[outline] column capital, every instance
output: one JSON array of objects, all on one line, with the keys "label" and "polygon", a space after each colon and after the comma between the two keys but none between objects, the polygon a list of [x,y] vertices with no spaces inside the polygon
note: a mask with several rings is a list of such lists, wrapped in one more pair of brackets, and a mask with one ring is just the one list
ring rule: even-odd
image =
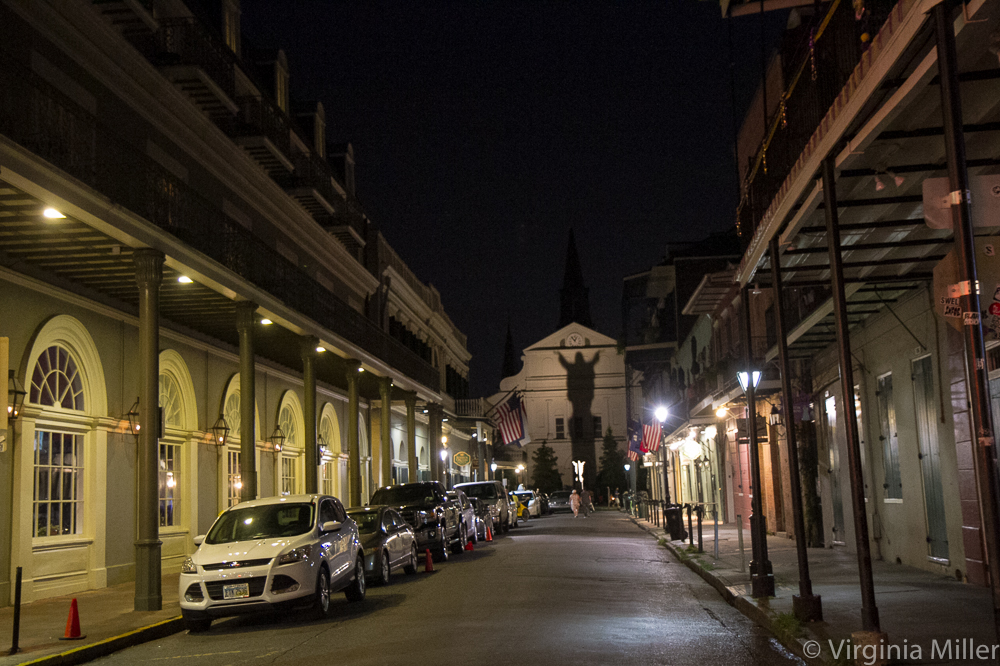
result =
[{"label": "column capital", "polygon": [[408,408],[415,408],[416,403],[417,399],[417,395],[415,391],[399,391],[404,401]]},{"label": "column capital", "polygon": [[140,287],[159,285],[162,281],[162,269],[165,258],[164,254],[158,250],[150,248],[139,248],[133,251],[132,257],[136,272],[136,281]]},{"label": "column capital", "polygon": [[238,301],[236,304],[236,325],[238,330],[251,330],[255,324],[256,312],[258,305],[251,301]]}]

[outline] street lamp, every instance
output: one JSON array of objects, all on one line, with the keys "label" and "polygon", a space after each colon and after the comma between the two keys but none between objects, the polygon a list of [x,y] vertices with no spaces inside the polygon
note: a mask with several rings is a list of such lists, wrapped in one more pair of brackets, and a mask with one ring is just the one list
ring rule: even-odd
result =
[{"label": "street lamp", "polygon": [[655,418],[662,423],[665,421],[669,414],[669,410],[664,406],[659,406],[655,409],[654,414]]},{"label": "street lamp", "polygon": [[747,393],[749,387],[752,379],[752,388],[755,389],[758,387],[761,377],[761,372],[757,370],[751,370],[749,371],[741,371],[737,373],[737,378],[743,392],[743,393]]}]

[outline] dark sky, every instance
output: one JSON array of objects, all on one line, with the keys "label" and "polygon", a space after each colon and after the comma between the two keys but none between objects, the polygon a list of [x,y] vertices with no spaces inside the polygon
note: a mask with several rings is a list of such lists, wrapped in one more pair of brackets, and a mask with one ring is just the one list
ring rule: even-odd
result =
[{"label": "dark sky", "polygon": [[[568,230],[574,227],[596,328],[611,337],[619,337],[622,278],[659,262],[668,243],[693,240],[733,225],[736,199],[727,28],[716,2],[680,0],[602,2],[469,0],[462,2],[392,2],[313,0],[242,0],[244,36],[259,46],[283,48],[288,56],[293,97],[323,101],[330,141],[351,141],[357,162],[357,193],[368,214],[416,274],[439,289],[448,314],[469,339],[472,395],[488,395],[497,390],[508,315],[518,349],[555,331]],[[738,108],[742,114],[760,76],[760,23],[755,19],[738,19],[734,26]],[[783,17],[772,17],[764,40],[771,43],[780,32]]]}]

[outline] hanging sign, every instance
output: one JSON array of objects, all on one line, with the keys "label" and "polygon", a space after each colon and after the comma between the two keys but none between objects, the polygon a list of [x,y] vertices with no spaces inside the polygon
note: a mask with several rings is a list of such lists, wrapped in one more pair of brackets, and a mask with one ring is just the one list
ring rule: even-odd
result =
[{"label": "hanging sign", "polygon": [[453,456],[453,461],[455,466],[462,467],[469,465],[471,462],[471,457],[467,452],[463,451],[457,451]]}]

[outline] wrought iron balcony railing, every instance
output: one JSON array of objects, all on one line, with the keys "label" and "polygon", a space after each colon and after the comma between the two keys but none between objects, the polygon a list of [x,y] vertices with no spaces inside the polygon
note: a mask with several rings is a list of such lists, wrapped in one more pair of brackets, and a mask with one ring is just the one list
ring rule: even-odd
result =
[{"label": "wrought iron balcony railing", "polygon": [[281,301],[423,385],[438,391],[441,379],[437,370],[390,336],[319,283],[192,188],[122,139],[120,134],[101,122],[4,51],[0,51],[0,133],[152,224],[168,232]]},{"label": "wrought iron balcony railing", "polygon": [[743,186],[742,198],[737,210],[737,227],[741,238],[748,242],[817,128],[847,83],[866,50],[896,4],[896,0],[866,0],[861,18],[857,18],[853,4],[844,0],[835,0],[831,5],[828,24],[821,23],[828,16],[825,8],[813,18],[814,24],[798,27],[797,39],[789,40],[782,50],[785,92],[776,112],[765,124],[764,139],[756,154]]}]

